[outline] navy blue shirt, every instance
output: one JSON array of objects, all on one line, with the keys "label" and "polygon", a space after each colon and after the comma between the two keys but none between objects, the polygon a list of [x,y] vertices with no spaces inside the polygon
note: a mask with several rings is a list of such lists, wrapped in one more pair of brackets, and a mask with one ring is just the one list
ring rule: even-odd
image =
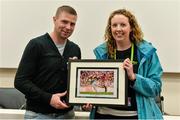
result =
[{"label": "navy blue shirt", "polygon": [[[111,107],[111,108],[120,110],[124,110],[135,111],[137,110],[137,106],[136,101],[135,91],[132,87],[134,83],[134,81],[128,80],[128,107],[122,107],[124,108],[120,107]],[[123,61],[127,58],[129,58],[130,60],[131,56],[131,47],[129,48],[128,49],[123,51],[118,51],[117,49],[116,54],[116,59],[122,60]],[[137,63],[137,64],[134,64],[133,67],[134,73],[137,73],[138,68],[137,54],[137,48],[135,44],[134,46],[134,56],[133,61],[136,61]],[[126,77],[128,78],[127,75]]]}]

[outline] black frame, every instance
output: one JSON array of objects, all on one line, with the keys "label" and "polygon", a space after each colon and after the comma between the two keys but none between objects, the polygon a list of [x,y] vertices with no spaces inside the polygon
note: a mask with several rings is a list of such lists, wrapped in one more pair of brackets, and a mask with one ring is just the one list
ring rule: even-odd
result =
[{"label": "black frame", "polygon": [[[121,61],[119,60],[104,60],[86,59],[84,59],[79,60],[69,60],[68,65],[68,90],[67,88],[68,95],[67,100],[68,104],[73,105],[80,105],[88,103],[95,105],[102,106],[100,105],[107,106],[118,106],[127,107],[128,102],[127,87],[127,78],[125,74],[125,70],[123,69],[123,65]],[[98,91],[92,91],[91,92],[92,88],[90,86],[91,90],[89,91],[82,92],[82,88],[88,88],[86,85],[92,86],[91,81],[94,81],[90,79],[90,83],[87,79],[84,78],[86,82],[85,87],[82,87],[82,80],[81,76],[83,72],[85,72],[89,74],[85,76],[88,78],[92,76],[91,72],[92,73],[96,73],[96,77],[100,74],[104,73],[108,73],[113,77],[109,77],[114,79],[109,80],[104,80],[110,82],[111,84],[113,83],[110,88],[111,88],[111,92],[107,92],[106,89],[105,92]],[[101,87],[98,87],[100,91],[102,86],[101,86],[100,81],[102,84],[103,79],[99,79],[101,80],[93,80],[98,82]],[[103,82],[104,86],[105,82]]]}]

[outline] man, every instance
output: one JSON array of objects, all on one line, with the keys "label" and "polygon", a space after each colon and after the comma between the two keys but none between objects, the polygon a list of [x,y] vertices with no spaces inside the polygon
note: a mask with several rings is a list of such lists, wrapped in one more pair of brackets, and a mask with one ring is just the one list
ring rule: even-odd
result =
[{"label": "man", "polygon": [[67,82],[67,65],[68,59],[81,59],[81,52],[79,47],[74,43],[68,40],[74,30],[77,18],[77,13],[72,7],[68,6],[62,6],[57,9],[56,14],[53,18],[54,28],[53,32],[49,34],[47,33],[43,35],[33,39],[29,42],[25,49],[15,77],[15,87],[23,93],[25,94],[27,100],[26,103],[26,108],[25,119],[63,119],[67,118],[69,119],[74,118],[74,114],[73,107],[67,105],[65,100],[66,96]]}]

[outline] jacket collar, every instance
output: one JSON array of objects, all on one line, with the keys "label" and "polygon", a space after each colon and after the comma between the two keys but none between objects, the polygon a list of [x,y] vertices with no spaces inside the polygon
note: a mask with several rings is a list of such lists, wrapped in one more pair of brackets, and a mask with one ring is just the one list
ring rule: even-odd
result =
[{"label": "jacket collar", "polygon": [[[153,54],[156,50],[152,45],[151,43],[146,41],[147,40],[144,40],[138,44],[136,44],[138,49],[138,53],[139,51],[141,55],[141,58],[147,58]],[[99,45],[99,46],[94,49],[94,51],[95,55],[97,55],[101,57],[99,58],[105,59],[109,58],[107,56],[107,42],[105,42]]]},{"label": "jacket collar", "polygon": [[108,58],[107,53],[107,42],[105,42],[96,47],[93,51],[96,56],[97,59],[107,59]]}]

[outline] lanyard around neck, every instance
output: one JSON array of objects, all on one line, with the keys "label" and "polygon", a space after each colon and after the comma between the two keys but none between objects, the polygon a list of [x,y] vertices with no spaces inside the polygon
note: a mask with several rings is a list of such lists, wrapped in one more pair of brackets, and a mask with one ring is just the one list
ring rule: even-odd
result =
[{"label": "lanyard around neck", "polygon": [[[131,43],[131,58],[130,59],[133,64],[134,52],[134,43]],[[116,49],[113,50],[115,50],[114,53],[115,51],[114,59],[116,59]]]}]

